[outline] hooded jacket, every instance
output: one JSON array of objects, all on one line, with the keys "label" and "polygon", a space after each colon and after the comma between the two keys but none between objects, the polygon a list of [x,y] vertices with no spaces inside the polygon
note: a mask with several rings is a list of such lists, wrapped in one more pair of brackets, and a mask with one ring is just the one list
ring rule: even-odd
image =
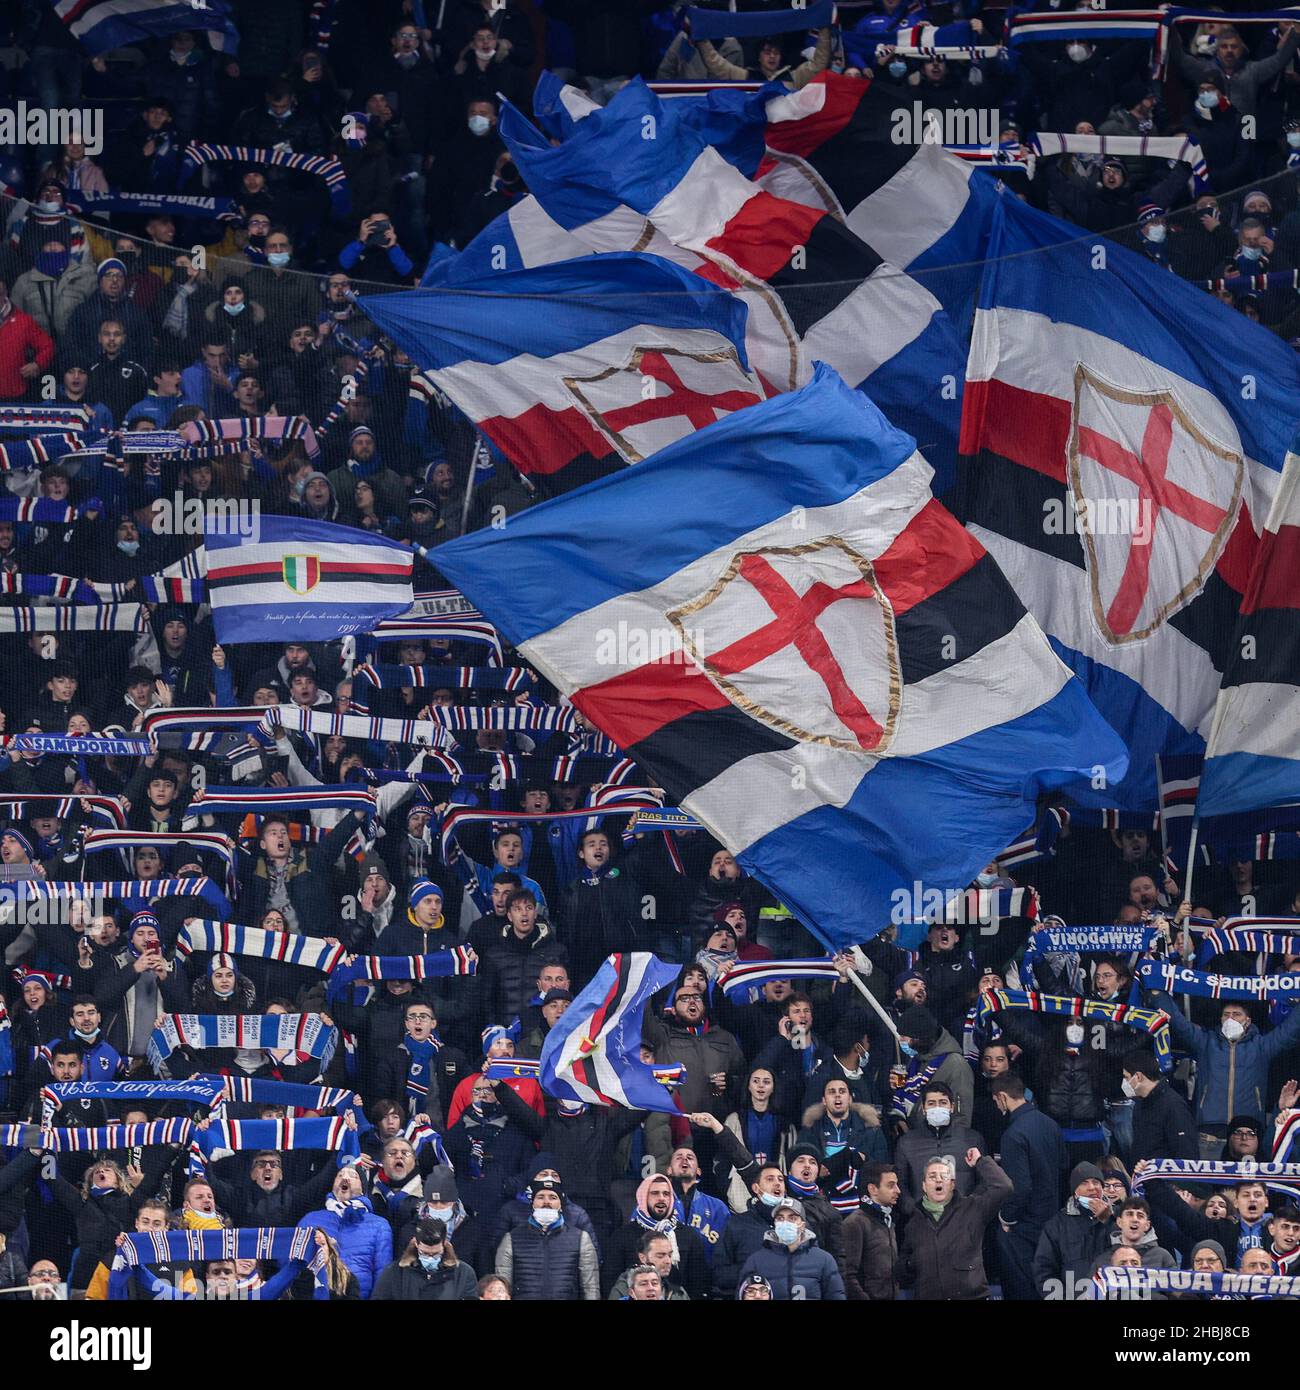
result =
[{"label": "hooded jacket", "polygon": [[11,296],[14,306],[28,314],[44,332],[57,338],[65,334],[74,311],[97,292],[98,282],[94,267],[85,260],[71,262],[61,275],[53,276],[33,267],[15,279]]},{"label": "hooded jacket", "polygon": [[706,1297],[710,1278],[709,1265],[703,1240],[684,1220],[680,1201],[675,1192],[671,1217],[656,1222],[645,1209],[651,1183],[668,1181],[662,1174],[642,1180],[637,1189],[633,1219],[615,1231],[609,1241],[603,1264],[603,1284],[608,1297],[616,1280],[636,1263],[636,1247],[646,1231],[658,1226],[675,1246],[674,1277],[692,1300]]},{"label": "hooded jacket", "polygon": [[819,1247],[814,1233],[806,1227],[798,1243],[792,1249],[780,1243],[774,1229],[766,1231],[759,1249],[749,1257],[740,1271],[738,1283],[753,1274],[762,1275],[772,1286],[773,1299],[779,1301],[846,1301],[844,1282],[834,1259]]},{"label": "hooded jacket", "polygon": [[371,1296],[373,1301],[465,1301],[477,1299],[477,1276],[473,1268],[460,1261],[449,1241],[444,1244],[443,1260],[437,1271],[426,1271],[417,1259],[409,1263],[402,1261],[391,1263],[380,1273]]},{"label": "hooded jacket", "polygon": [[843,1182],[867,1163],[889,1160],[888,1145],[880,1125],[879,1115],[874,1107],[851,1101],[845,1120],[837,1123],[828,1116],[824,1103],[808,1107],[803,1114],[803,1125],[796,1142],[817,1148],[822,1163],[829,1169],[829,1175],[821,1180],[823,1187],[828,1190]]}]

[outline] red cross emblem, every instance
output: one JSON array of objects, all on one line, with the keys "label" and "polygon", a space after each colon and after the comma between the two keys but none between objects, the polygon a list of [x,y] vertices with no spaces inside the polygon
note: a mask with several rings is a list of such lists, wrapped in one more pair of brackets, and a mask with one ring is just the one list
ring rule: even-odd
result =
[{"label": "red cross emblem", "polygon": [[740,709],[799,740],[878,755],[885,752],[896,730],[901,700],[901,675],[892,605],[877,583],[870,562],[837,537],[802,546],[762,549],[735,554],[723,575],[703,595],[667,615],[688,653]]},{"label": "red cross emblem", "polygon": [[1093,619],[1109,644],[1123,644],[1143,640],[1200,593],[1238,518],[1245,463],[1239,451],[1211,437],[1170,390],[1138,391],[1118,388],[1081,363],[1075,371],[1075,403],[1068,455],[1069,481],[1090,580]]},{"label": "red cross emblem", "polygon": [[744,370],[734,349],[729,346],[712,352],[689,352],[671,348],[635,347],[624,365],[611,367],[589,378],[564,377],[564,385],[583,414],[628,463],[636,463],[677,440],[766,397],[756,376]]}]

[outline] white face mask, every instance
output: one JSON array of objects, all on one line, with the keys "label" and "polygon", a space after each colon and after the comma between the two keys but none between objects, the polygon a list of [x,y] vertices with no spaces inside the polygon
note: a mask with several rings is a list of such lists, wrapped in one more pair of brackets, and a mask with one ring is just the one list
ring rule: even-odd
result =
[{"label": "white face mask", "polygon": [[1121,1084],[1121,1089],[1124,1096],[1130,1099],[1137,1099],[1137,1094],[1132,1084],[1128,1078],[1124,1078]]},{"label": "white face mask", "polygon": [[1078,1046],[1084,1041],[1085,1030],[1081,1025],[1075,1024],[1067,1025],[1066,1034],[1067,1043],[1072,1046]]},{"label": "white face mask", "polygon": [[1207,110],[1215,108],[1218,104],[1219,100],[1219,93],[1216,91],[1203,91],[1198,93],[1197,100],[1197,104],[1201,107]]},{"label": "white face mask", "polygon": [[1148,240],[1158,244],[1165,241],[1167,233],[1167,227],[1163,224],[1155,224],[1148,226],[1145,230],[1144,235]]},{"label": "white face mask", "polygon": [[978,886],[986,888],[992,886],[997,880],[997,873],[981,872],[976,877],[976,882]]},{"label": "white face mask", "polygon": [[1288,146],[1293,149],[1300,149],[1300,131],[1287,131],[1286,138]]},{"label": "white face mask", "polygon": [[467,122],[468,128],[474,136],[484,136],[490,128],[490,122],[489,118],[480,114],[476,114],[469,117]]},{"label": "white face mask", "polygon": [[1067,55],[1074,63],[1081,63],[1087,60],[1090,55],[1088,46],[1082,43],[1076,42],[1072,42],[1067,45]]},{"label": "white face mask", "polygon": [[1245,1033],[1245,1026],[1238,1020],[1231,1018],[1222,1021],[1221,1028],[1222,1037],[1231,1042],[1239,1040]]},{"label": "white face mask", "polygon": [[534,1211],[533,1215],[537,1223],[544,1228],[552,1226],[560,1217],[560,1212],[553,1208],[542,1208]]},{"label": "white face mask", "polygon": [[927,1108],[925,1114],[927,1123],[936,1128],[946,1127],[951,1121],[951,1109],[947,1107],[936,1107]]}]

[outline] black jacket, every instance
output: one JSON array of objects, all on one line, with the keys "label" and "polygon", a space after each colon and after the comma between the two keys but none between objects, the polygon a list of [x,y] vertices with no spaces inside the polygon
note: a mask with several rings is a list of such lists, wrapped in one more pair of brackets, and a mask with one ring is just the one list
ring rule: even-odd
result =
[{"label": "black jacket", "polygon": [[1000,1218],[1008,1224],[1023,1223],[1027,1231],[1040,1231],[1058,1209],[1062,1174],[1066,1163],[1066,1150],[1060,1127],[1032,1103],[1026,1103],[1013,1113],[1003,1134],[999,1156],[1000,1165],[1012,1182],[1014,1190],[1001,1207]]},{"label": "black jacket", "polygon": [[[1111,1219],[1099,1220],[1079,1208],[1072,1196],[1065,1206],[1047,1221],[1042,1230],[1033,1260],[1033,1278],[1046,1299],[1083,1298],[1096,1259],[1110,1252]],[[1051,1286],[1053,1280],[1061,1283],[1060,1289]]]},{"label": "black jacket", "polygon": [[641,890],[637,884],[617,867],[610,867],[603,875],[594,878],[586,872],[564,891],[559,902],[558,917],[568,942],[574,979],[581,981],[590,979],[609,954],[637,950],[641,905]]},{"label": "black jacket", "polygon": [[375,1301],[463,1301],[477,1299],[477,1275],[472,1267],[459,1260],[453,1264],[447,1264],[444,1255],[444,1262],[436,1271],[428,1272],[417,1262],[413,1264],[391,1263],[380,1273],[371,1296]]},{"label": "black jacket", "polygon": [[1171,1087],[1167,1081],[1162,1080],[1148,1096],[1135,1100],[1134,1111],[1132,1159],[1169,1158],[1196,1159],[1200,1156],[1197,1134],[1190,1107]]}]

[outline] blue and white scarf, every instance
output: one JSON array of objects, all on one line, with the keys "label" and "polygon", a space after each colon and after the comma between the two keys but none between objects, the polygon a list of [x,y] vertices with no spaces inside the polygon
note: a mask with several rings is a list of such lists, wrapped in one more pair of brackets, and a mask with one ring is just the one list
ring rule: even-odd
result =
[{"label": "blue and white scarf", "polygon": [[1178,1294],[1207,1294],[1216,1299],[1271,1299],[1300,1297],[1300,1275],[1245,1275],[1237,1273],[1214,1273],[1175,1269],[1103,1267],[1094,1275],[1091,1297],[1098,1299],[1136,1295],[1144,1298],[1153,1293]]},{"label": "blue and white scarf", "polygon": [[286,1051],[317,1060],[322,1074],[328,1067],[338,1041],[338,1030],[324,1022],[318,1013],[276,1015],[217,1015],[163,1014],[152,1032],[148,1045],[149,1062],[160,1075],[166,1077],[165,1061],[176,1048]]},{"label": "blue and white scarf", "polygon": [[1166,1158],[1150,1161],[1143,1171],[1134,1175],[1131,1185],[1131,1194],[1138,1197],[1147,1182],[1159,1180],[1177,1181],[1184,1184],[1196,1183],[1220,1186],[1234,1186],[1247,1181],[1258,1181],[1270,1190],[1285,1194],[1294,1202],[1300,1201],[1300,1165],[1281,1163],[1230,1162],[1207,1160],[1185,1160]]},{"label": "blue and white scarf", "polygon": [[113,1269],[119,1270],[126,1266],[169,1264],[193,1264],[215,1261],[251,1260],[280,1262],[301,1261],[313,1270],[315,1282],[313,1298],[323,1300],[329,1297],[323,1255],[316,1246],[316,1228],[312,1227],[257,1228],[157,1231],[129,1234],[114,1256]]},{"label": "blue and white scarf", "polygon": [[455,947],[414,956],[360,956],[334,970],[328,983],[328,994],[332,998],[343,992],[354,982],[369,980],[407,980],[422,981],[426,979],[471,976],[477,973],[477,959],[467,946]]},{"label": "blue and white scarf", "polygon": [[193,921],[185,923],[177,939],[177,954],[186,958],[194,952],[208,952],[256,957],[328,972],[333,971],[347,953],[341,944],[328,942],[323,939],[211,920]]},{"label": "blue and white scarf", "polygon": [[1139,964],[1137,974],[1144,987],[1197,997],[1246,1001],[1300,1001],[1300,974],[1230,975],[1203,972],[1165,961],[1144,961]]}]

